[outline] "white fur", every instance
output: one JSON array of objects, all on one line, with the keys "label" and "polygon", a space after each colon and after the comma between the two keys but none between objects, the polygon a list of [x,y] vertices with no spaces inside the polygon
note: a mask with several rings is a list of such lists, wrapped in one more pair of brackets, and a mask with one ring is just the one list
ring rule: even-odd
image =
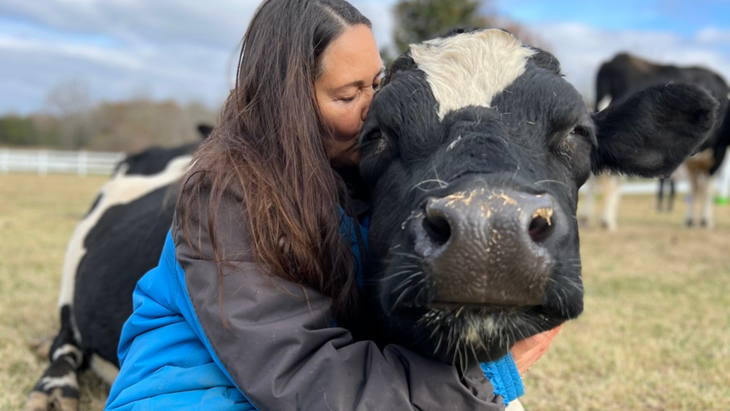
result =
[{"label": "white fur", "polygon": [[602,111],[607,108],[610,104],[612,100],[611,96],[610,95],[606,95],[599,101],[596,108],[599,112]]},{"label": "white fur", "polygon": [[90,361],[90,366],[93,371],[103,380],[108,384],[112,385],[117,377],[120,370],[113,364],[96,354],[92,354]]},{"label": "white fur", "polygon": [[43,377],[40,381],[43,391],[47,392],[53,388],[64,387],[70,387],[78,389],[78,385],[76,373],[72,371],[68,373],[62,377]]},{"label": "white fur", "polygon": [[493,97],[510,85],[525,72],[526,62],[536,52],[522,45],[514,36],[501,30],[491,29],[456,35],[451,37],[432,40],[410,47],[411,56],[420,69],[426,73],[428,83],[439,105],[438,114],[441,120],[449,112],[471,105],[485,107],[490,107]]},{"label": "white fur", "polygon": [[518,399],[513,399],[515,400],[510,401],[509,405],[506,409],[505,411],[525,411],[525,410],[521,403]]},{"label": "white fur", "polygon": [[105,211],[111,207],[132,202],[157,189],[173,182],[182,177],[189,168],[192,157],[188,155],[178,157],[168,163],[165,169],[161,172],[151,176],[125,175],[121,172],[117,173],[114,178],[105,184],[100,191],[101,199],[91,212],[77,226],[68,244],[64,261],[62,282],[58,305],[60,309],[64,305],[72,306],[73,301],[76,275],[79,264],[86,252],[84,241],[88,234],[98,222]]},{"label": "white fur", "polygon": [[451,150],[461,141],[462,137],[460,134],[455,140],[450,143],[446,150],[448,151]]},{"label": "white fur", "polygon": [[57,360],[61,356],[67,354],[73,354],[74,356],[73,364],[76,368],[80,366],[80,361],[82,360],[83,356],[80,350],[76,347],[70,344],[65,344],[53,352],[53,355],[51,359],[52,362]]}]

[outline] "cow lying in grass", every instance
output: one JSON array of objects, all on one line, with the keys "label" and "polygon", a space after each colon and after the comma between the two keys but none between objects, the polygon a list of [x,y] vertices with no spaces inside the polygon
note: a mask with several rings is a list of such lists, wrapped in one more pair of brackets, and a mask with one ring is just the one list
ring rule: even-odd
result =
[{"label": "cow lying in grass", "polygon": [[[384,86],[374,100],[363,130],[361,173],[372,189],[373,211],[369,235],[369,262],[364,283],[373,315],[372,324],[352,324],[353,331],[379,341],[402,344],[426,356],[464,365],[471,359],[486,361],[502,357],[515,341],[552,328],[579,315],[583,308],[578,233],[575,217],[578,190],[591,172],[614,171],[645,176],[667,175],[697,147],[713,121],[717,102],[702,90],[690,86],[673,85],[645,90],[623,103],[592,117],[576,90],[562,78],[558,61],[549,53],[523,45],[511,35],[498,29],[457,34],[410,47],[390,68]],[[29,409],[46,409],[43,404],[69,398],[63,410],[73,409],[77,395],[75,372],[94,352],[56,345],[50,356],[56,363],[68,355],[66,374],[46,374],[31,395]],[[86,286],[105,294],[104,305],[117,308],[130,297],[117,292],[121,283],[134,284],[143,273],[129,272],[110,290],[109,272],[97,271],[98,276],[86,278]],[[148,211],[134,221],[140,227],[169,226],[171,217]],[[164,243],[164,234],[136,243],[139,258]],[[145,210],[165,209],[164,195],[146,197]],[[109,341],[105,352],[115,353],[117,341]],[[111,323],[110,319],[95,317],[96,325]],[[67,328],[80,323],[69,318],[62,325]],[[113,365],[117,358],[104,358]]]}]

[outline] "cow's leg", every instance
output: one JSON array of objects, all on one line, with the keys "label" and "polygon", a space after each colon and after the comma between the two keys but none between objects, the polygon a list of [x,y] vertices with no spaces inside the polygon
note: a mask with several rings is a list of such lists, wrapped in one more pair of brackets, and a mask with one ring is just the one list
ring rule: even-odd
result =
[{"label": "cow's leg", "polygon": [[684,222],[687,227],[693,226],[694,222],[694,213],[695,201],[698,197],[699,193],[699,188],[698,175],[697,170],[693,168],[689,168],[688,173],[690,185],[690,196],[687,202],[687,211]]},{"label": "cow's leg", "polygon": [[707,173],[703,173],[703,179],[704,183],[703,196],[701,200],[703,203],[703,212],[701,222],[701,226],[708,229],[714,229],[713,211],[714,189],[716,184],[715,178]]},{"label": "cow's leg", "polygon": [[675,183],[674,179],[670,177],[668,180],[669,180],[670,188],[670,195],[668,201],[668,212],[672,212],[673,210],[673,206],[676,194],[675,189]]},{"label": "cow's leg", "polygon": [[659,188],[657,198],[657,211],[662,213],[662,209],[664,193],[665,178],[660,178],[659,181]]},{"label": "cow's leg", "polygon": [[615,176],[606,176],[604,178],[603,191],[605,195],[605,199],[601,221],[602,226],[612,232],[617,231],[617,213],[621,197],[621,192],[620,192],[622,180],[621,177]]},{"label": "cow's leg", "polygon": [[61,329],[54,341],[49,355],[51,362],[41,378],[33,388],[24,407],[24,411],[77,411],[79,395],[78,390],[77,372],[83,362],[83,355],[75,339],[72,327],[70,305],[61,308]]}]

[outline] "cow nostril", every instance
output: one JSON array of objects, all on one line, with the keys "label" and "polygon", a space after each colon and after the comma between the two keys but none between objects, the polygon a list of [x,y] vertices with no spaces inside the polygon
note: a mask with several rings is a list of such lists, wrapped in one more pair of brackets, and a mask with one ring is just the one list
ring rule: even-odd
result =
[{"label": "cow nostril", "polygon": [[532,241],[538,243],[544,241],[551,234],[553,227],[553,210],[551,209],[542,208],[533,213],[533,218],[529,226],[528,231]]},{"label": "cow nostril", "polygon": [[423,220],[423,228],[433,243],[438,246],[444,245],[449,239],[451,235],[451,228],[447,219],[439,213],[427,212],[426,216]]}]

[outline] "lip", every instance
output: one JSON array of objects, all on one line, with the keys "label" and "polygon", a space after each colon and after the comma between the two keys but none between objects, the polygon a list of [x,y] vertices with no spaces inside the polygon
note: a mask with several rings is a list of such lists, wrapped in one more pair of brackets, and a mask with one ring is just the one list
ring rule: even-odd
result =
[{"label": "lip", "polygon": [[462,309],[477,309],[486,308],[498,310],[498,309],[505,310],[513,310],[517,309],[524,310],[534,309],[540,307],[536,305],[525,305],[521,306],[511,305],[503,305],[483,303],[465,303],[445,301],[433,301],[429,304],[429,308],[436,309],[447,309],[451,310]]}]

